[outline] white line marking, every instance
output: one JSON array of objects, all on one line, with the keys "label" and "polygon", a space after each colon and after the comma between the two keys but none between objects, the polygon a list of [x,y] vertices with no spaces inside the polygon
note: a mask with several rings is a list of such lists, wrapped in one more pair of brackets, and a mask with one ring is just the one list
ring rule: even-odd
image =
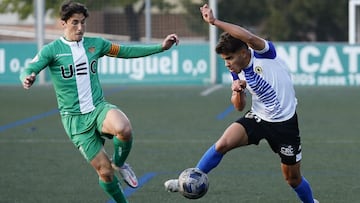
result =
[{"label": "white line marking", "polygon": [[217,90],[222,88],[222,85],[220,84],[216,84],[218,85],[212,86],[211,87],[206,89],[203,91],[202,91],[200,95],[203,96],[207,96],[212,93],[216,91]]}]

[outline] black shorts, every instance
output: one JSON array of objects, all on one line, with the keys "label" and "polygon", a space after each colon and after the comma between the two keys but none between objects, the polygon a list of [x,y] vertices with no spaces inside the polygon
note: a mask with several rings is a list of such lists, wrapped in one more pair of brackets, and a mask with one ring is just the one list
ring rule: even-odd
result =
[{"label": "black shorts", "polygon": [[300,138],[298,125],[297,114],[295,113],[293,117],[286,121],[280,122],[268,122],[261,119],[254,114],[250,110],[242,117],[235,122],[239,123],[244,126],[248,136],[249,145],[253,144],[258,145],[261,139],[265,139],[269,144],[272,150],[279,155],[281,159],[281,163],[288,165],[293,165],[301,160],[301,142]]}]

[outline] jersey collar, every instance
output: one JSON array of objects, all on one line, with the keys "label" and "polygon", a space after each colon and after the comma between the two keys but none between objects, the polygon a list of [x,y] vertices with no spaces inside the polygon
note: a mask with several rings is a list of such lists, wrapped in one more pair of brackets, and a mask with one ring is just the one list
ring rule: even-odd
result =
[{"label": "jersey collar", "polygon": [[67,40],[63,37],[60,38],[62,42],[70,46],[79,46],[79,44],[82,44],[84,40],[84,38],[80,39],[82,40],[78,42],[76,41],[69,41]]}]

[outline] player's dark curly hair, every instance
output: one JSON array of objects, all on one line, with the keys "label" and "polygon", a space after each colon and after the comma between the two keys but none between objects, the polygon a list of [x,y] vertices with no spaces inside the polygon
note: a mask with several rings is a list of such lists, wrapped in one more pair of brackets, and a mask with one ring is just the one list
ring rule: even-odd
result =
[{"label": "player's dark curly hair", "polygon": [[66,21],[74,14],[82,13],[85,17],[86,19],[89,15],[87,8],[82,4],[77,2],[71,1],[67,1],[62,4],[60,10],[60,19],[64,21]]},{"label": "player's dark curly hair", "polygon": [[215,50],[217,54],[225,54],[234,53],[239,50],[244,48],[248,49],[248,45],[244,42],[239,39],[235,38],[228,33],[226,32],[224,32],[220,35],[218,43]]}]

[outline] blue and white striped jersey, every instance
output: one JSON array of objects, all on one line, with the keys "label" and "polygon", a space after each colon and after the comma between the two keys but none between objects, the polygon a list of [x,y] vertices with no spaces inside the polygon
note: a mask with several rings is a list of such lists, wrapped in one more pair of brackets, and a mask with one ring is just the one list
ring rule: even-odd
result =
[{"label": "blue and white striped jersey", "polygon": [[281,122],[290,119],[294,114],[296,109],[297,101],[290,73],[286,63],[276,55],[276,51],[274,46],[271,42],[267,41],[264,49],[260,51],[255,51],[250,48],[252,56],[251,60],[246,68],[239,74],[239,78],[247,81],[247,88],[252,96],[252,106],[251,108],[252,112],[265,121],[274,122]]}]

